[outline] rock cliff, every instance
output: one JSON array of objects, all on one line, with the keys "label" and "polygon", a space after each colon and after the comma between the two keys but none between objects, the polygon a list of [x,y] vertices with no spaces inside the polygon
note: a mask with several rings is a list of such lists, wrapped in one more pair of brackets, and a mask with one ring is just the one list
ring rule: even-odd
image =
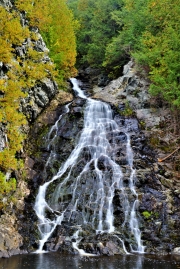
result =
[{"label": "rock cliff", "polygon": [[[3,206],[0,210],[0,257],[8,257],[15,254],[23,253],[23,239],[19,232],[21,230],[20,221],[23,217],[24,205],[24,200],[30,193],[27,182],[28,178],[30,178],[33,173],[30,160],[26,155],[23,148],[20,153],[20,158],[25,159],[25,166],[27,167],[27,171],[23,173],[23,170],[17,171],[10,175],[16,178],[17,182],[16,190],[11,198],[11,203],[8,202],[9,197],[4,196],[2,200]],[[32,87],[30,87],[23,89],[26,93],[26,97],[21,99],[19,110],[21,112],[25,115],[28,122],[23,131],[27,134],[31,125],[38,117],[51,103],[51,107],[50,111],[44,120],[44,124],[48,120],[54,121],[57,112],[54,112],[59,104],[62,104],[68,102],[72,99],[71,95],[59,90],[56,82],[48,75],[47,77],[37,80]],[[26,38],[21,45],[15,46],[12,44],[14,48],[12,55],[15,60],[19,59],[20,60],[19,64],[22,65],[27,58],[29,49],[32,49],[40,55],[41,61],[44,65],[47,63],[52,64],[48,55],[49,51],[44,42],[37,28],[29,27],[24,12],[20,14],[22,28],[26,26],[31,33],[36,35],[36,38]],[[7,145],[7,132],[6,125],[0,122],[0,151],[3,151]],[[0,79],[7,79],[7,72],[11,69],[10,65],[0,61]],[[14,0],[0,0],[0,6],[3,6],[7,11],[11,12],[14,8]],[[3,95],[0,90],[0,98],[3,99]],[[23,181],[26,177],[27,181]],[[44,115],[46,115],[46,111]]]},{"label": "rock cliff", "polygon": [[[158,159],[163,159],[179,144],[178,139],[166,128],[171,120],[170,111],[159,102],[150,97],[148,93],[149,81],[139,73],[132,60],[124,68],[123,76],[109,83],[108,78],[102,78],[100,74],[98,86],[94,86],[93,82],[98,80],[88,70],[88,78],[91,77],[91,84],[86,79],[86,74],[82,75],[85,82],[83,86],[88,94],[92,94],[94,98],[103,100],[112,106],[117,124],[121,125],[125,128],[131,128],[131,145],[135,154],[134,163],[137,172],[136,181],[136,186],[139,197],[138,217],[141,224],[142,239],[147,251],[151,253],[179,253],[180,241],[180,200],[179,159],[173,158],[167,159],[163,162],[159,162]],[[8,257],[12,255],[34,250],[37,248],[39,235],[37,229],[37,220],[33,208],[38,187],[55,173],[74,147],[83,125],[83,117],[84,101],[78,97],[73,100],[72,94],[58,91],[56,82],[48,77],[38,81],[34,86],[27,89],[27,96],[21,100],[20,110],[26,115],[29,123],[25,132],[30,131],[22,156],[25,160],[25,165],[27,182],[22,181],[23,173],[15,175],[18,180],[18,184],[14,196],[14,200],[1,211],[0,224],[0,257]],[[118,241],[107,235],[90,237],[88,229],[86,238],[81,244],[81,248],[92,253],[96,252],[107,255],[121,253],[118,247]],[[57,160],[50,166],[45,167],[49,153],[45,144],[48,131],[64,110],[63,105],[72,101],[69,115],[64,117],[60,125],[57,142]],[[68,229],[66,224],[58,228],[56,232],[46,245],[46,249],[73,252],[69,236],[73,231]],[[25,58],[28,49],[31,44],[36,52],[46,52],[42,62],[50,62],[47,49],[41,36],[36,29],[30,29],[38,34],[37,40],[25,40],[21,46],[16,46],[14,52],[18,57]],[[117,190],[113,200],[115,220],[115,226],[119,227],[123,217],[121,207],[121,196]],[[4,124],[0,124],[0,151],[4,150],[7,140]],[[0,78],[5,76],[9,66],[0,61]],[[0,0],[0,4],[10,10],[13,6],[13,1],[7,0]],[[116,159],[126,171],[126,161],[122,156]],[[130,238],[126,242],[127,249],[134,240]],[[27,23],[23,13],[22,15],[22,25]],[[76,215],[73,222],[78,222]],[[7,202],[5,196],[3,202]],[[103,169],[103,159],[101,165]]]},{"label": "rock cliff", "polygon": [[[93,98],[100,99],[111,104],[114,114],[114,118],[119,127],[130,132],[131,140],[131,144],[134,154],[134,167],[136,170],[136,180],[135,184],[139,199],[138,213],[138,217],[142,234],[142,239],[148,253],[157,253],[164,254],[177,252],[180,242],[179,234],[180,220],[180,187],[177,172],[174,168],[172,159],[168,159],[163,162],[158,162],[158,158],[165,156],[164,146],[170,146],[173,138],[173,134],[168,132],[164,126],[164,122],[169,122],[170,112],[167,108],[161,107],[149,96],[148,91],[149,81],[137,73],[136,67],[132,61],[125,66],[123,75],[116,80],[112,81],[103,88],[94,86],[86,80],[86,75],[83,75],[84,83],[82,87],[86,93],[92,94]],[[28,160],[32,173],[30,174],[31,182],[30,184],[31,194],[28,198],[26,205],[28,214],[24,213],[23,222],[21,233],[24,239],[27,231],[31,236],[24,241],[24,248],[31,250],[38,247],[38,234],[36,224],[37,218],[33,212],[34,195],[37,191],[38,186],[57,173],[60,166],[69,156],[77,141],[83,126],[84,101],[80,98],[75,98],[69,107],[70,111],[61,121],[58,126],[58,131],[56,139],[56,158],[51,164],[45,165],[51,150],[47,150],[47,134],[55,119],[59,115],[63,113],[61,106],[56,110],[56,116],[51,122],[44,124],[43,114],[34,125],[30,136],[31,154]],[[124,251],[119,248],[119,241],[113,236],[107,234],[95,236],[90,228],[86,230],[86,237],[80,242],[80,247],[88,252],[109,255],[121,253]],[[57,228],[52,237],[46,244],[46,249],[65,251],[73,253],[71,238],[68,236],[73,234],[73,230],[66,221],[62,226]],[[113,202],[114,210],[114,224],[116,228],[120,230],[128,250],[133,243],[133,239],[127,233],[126,229],[122,230],[120,227],[124,217],[121,202],[121,193],[117,191],[114,196]],[[125,175],[124,182],[128,181],[128,176],[127,161],[123,153],[123,142],[120,156],[116,156],[116,162],[121,165]],[[72,222],[76,224],[80,221],[80,215],[74,215]],[[74,174],[78,173],[78,169],[82,169],[80,162],[78,167],[74,169]],[[100,169],[103,169],[103,160],[99,165]],[[86,181],[87,189],[91,188]],[[48,198],[52,194],[48,192]],[[121,138],[123,141],[123,132]]]},{"label": "rock cliff", "polygon": [[[147,157],[150,161],[149,165],[142,161],[137,161],[135,165],[137,170],[137,180],[136,185],[141,198],[139,208],[142,219],[142,238],[146,243],[147,251],[153,252],[171,252],[174,248],[179,246],[180,242],[179,232],[180,222],[180,212],[179,208],[180,200],[180,191],[179,170],[178,166],[179,160],[179,155],[172,155],[170,159],[164,159],[174,150],[178,149],[178,136],[174,135],[169,129],[172,121],[171,111],[164,105],[151,97],[148,92],[149,81],[141,75],[138,75],[137,68],[131,60],[124,68],[123,76],[113,81],[103,88],[98,87],[94,87],[94,98],[99,98],[114,105],[118,110],[120,114],[124,115],[129,113],[137,118],[144,137],[150,150],[146,146],[141,148],[138,145],[140,151],[144,150],[144,161]],[[132,146],[135,151],[136,148],[136,142],[132,141]],[[153,158],[148,158],[150,151],[153,152]]]}]

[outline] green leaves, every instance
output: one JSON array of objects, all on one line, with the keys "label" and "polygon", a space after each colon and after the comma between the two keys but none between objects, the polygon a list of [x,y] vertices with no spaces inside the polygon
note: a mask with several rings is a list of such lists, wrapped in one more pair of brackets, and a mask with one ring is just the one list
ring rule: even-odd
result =
[{"label": "green leaves", "polygon": [[142,33],[138,50],[134,50],[133,56],[142,64],[148,65],[150,69],[149,76],[152,82],[152,84],[150,88],[150,92],[155,95],[159,94],[164,97],[164,99],[174,106],[180,107],[180,87],[178,79],[180,75],[180,65],[179,61],[180,57],[180,30],[179,32],[180,19],[179,15],[180,9],[178,4],[176,0],[165,0],[160,2],[156,2],[150,1],[148,6],[151,18],[151,22],[147,25],[145,31]]},{"label": "green leaves", "polygon": [[106,67],[113,65],[116,66],[118,61],[120,65],[123,60],[123,56],[128,55],[133,56],[137,62],[149,70],[149,77],[152,83],[150,88],[150,92],[155,95],[160,95],[173,106],[180,107],[180,85],[179,81],[180,75],[180,16],[180,6],[177,0],[165,0],[159,1],[149,0],[145,1],[141,0],[133,1],[135,0],[124,0],[124,5],[122,9],[118,14],[118,18],[114,17],[118,23],[122,21],[123,27],[116,37],[115,35],[106,47],[105,59],[102,65]]},{"label": "green leaves", "polygon": [[80,28],[77,34],[77,39],[78,59],[80,63],[87,63],[93,66],[97,66],[97,67],[101,66],[105,58],[105,52],[107,44],[108,44],[113,36],[117,34],[119,28],[121,27],[118,20],[116,22],[115,17],[117,18],[117,13],[112,13],[121,9],[122,4],[122,0],[103,0],[105,1],[97,0],[98,1],[90,0],[77,0],[76,5],[76,10],[75,7],[75,3],[70,2],[70,7],[75,8],[74,13],[76,17],[80,23]]},{"label": "green leaves", "polygon": [[66,78],[75,75],[76,71],[74,67],[76,60],[76,42],[75,31],[77,26],[77,22],[73,18],[72,12],[68,8],[64,0],[48,0],[48,4],[49,12],[48,16],[51,18],[50,23],[46,27],[46,29],[42,28],[42,34],[47,45],[50,50],[50,55],[51,59],[53,59],[56,66],[57,70],[59,70],[59,78],[63,73],[63,77]]}]

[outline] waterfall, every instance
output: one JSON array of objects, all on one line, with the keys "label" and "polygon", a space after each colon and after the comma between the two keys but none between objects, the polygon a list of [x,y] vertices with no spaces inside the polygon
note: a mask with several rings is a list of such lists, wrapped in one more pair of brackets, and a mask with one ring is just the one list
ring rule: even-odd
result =
[{"label": "waterfall", "polygon": [[[42,252],[44,244],[52,234],[58,225],[61,225],[64,220],[76,229],[74,238],[77,242],[72,244],[76,250],[78,250],[79,236],[79,230],[89,225],[97,233],[111,233],[115,235],[116,229],[114,225],[113,204],[114,195],[116,190],[121,191],[121,202],[124,213],[124,222],[122,226],[128,225],[131,232],[135,239],[137,245],[136,249],[132,248],[133,251],[144,253],[144,247],[141,241],[141,234],[136,213],[138,202],[138,196],[136,192],[134,183],[135,179],[135,171],[133,168],[133,152],[130,143],[130,137],[128,133],[124,133],[126,144],[126,156],[130,173],[128,189],[123,182],[124,175],[121,167],[116,161],[116,155],[118,146],[121,140],[122,131],[113,118],[113,114],[110,105],[103,102],[86,97],[80,88],[77,79],[71,79],[74,90],[77,96],[86,100],[86,105],[84,113],[84,125],[77,143],[70,155],[51,179],[40,186],[36,199],[34,208],[39,220],[38,226],[41,236],[41,238],[38,252]],[[52,148],[50,156],[47,162],[47,166],[56,155],[53,142],[56,137],[58,129],[58,125],[64,115],[69,112],[69,103],[66,107],[65,113],[62,115],[51,129],[48,135],[48,149]],[[46,194],[50,185],[56,183],[56,187],[48,200]],[[125,253],[128,253],[125,247],[123,239],[119,238],[119,241],[122,245]],[[129,196],[129,190],[134,199],[133,203]]]},{"label": "waterfall", "polygon": [[[144,251],[145,247],[142,244],[141,237],[141,233],[139,229],[139,226],[138,221],[136,215],[136,209],[138,205],[139,201],[138,200],[138,195],[135,189],[134,181],[135,177],[135,173],[136,173],[135,169],[133,169],[133,152],[130,143],[130,138],[128,134],[127,135],[127,157],[130,168],[130,175],[129,186],[131,191],[135,196],[135,200],[131,209],[130,210],[130,220],[129,222],[132,234],[134,234],[138,247],[136,251],[142,253],[144,253]],[[135,252],[135,250],[132,249],[133,252]]]}]

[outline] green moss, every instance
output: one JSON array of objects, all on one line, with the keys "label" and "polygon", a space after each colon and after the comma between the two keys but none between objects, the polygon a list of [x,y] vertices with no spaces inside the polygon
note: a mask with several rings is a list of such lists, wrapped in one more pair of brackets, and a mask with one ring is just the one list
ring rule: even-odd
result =
[{"label": "green moss", "polygon": [[154,212],[144,211],[142,213],[143,217],[147,220],[154,219],[158,219],[159,217],[159,213],[158,212]]},{"label": "green moss", "polygon": [[152,213],[147,211],[143,211],[142,214],[145,219],[149,219],[152,215]]},{"label": "green moss", "polygon": [[125,106],[124,110],[119,110],[117,106],[116,108],[118,113],[123,116],[129,117],[134,116],[134,112],[132,108],[130,106],[128,100],[125,104]]},{"label": "green moss", "polygon": [[159,213],[158,212],[154,212],[153,215],[155,218],[159,218]]},{"label": "green moss", "polygon": [[33,126],[32,125],[31,131],[27,140],[28,141],[28,145],[26,145],[26,151],[30,157],[32,154],[35,157],[39,158],[41,154],[40,149],[41,146],[45,144],[45,139],[49,130],[49,126],[47,125],[45,125],[38,129],[38,132],[34,133],[36,132],[33,131],[35,127]]},{"label": "green moss", "polygon": [[146,128],[146,124],[142,119],[139,123],[141,130],[145,130]]},{"label": "green moss", "polygon": [[3,200],[4,197],[6,197],[7,205],[11,201],[13,197],[12,195],[16,189],[16,179],[14,178],[6,179],[6,175],[1,172],[0,173],[0,187],[1,185],[0,190],[0,210],[5,207],[5,202]]},{"label": "green moss", "polygon": [[158,145],[159,147],[160,142],[158,136],[157,135],[155,136],[150,137],[150,141],[149,139],[151,146],[152,146],[156,148]]},{"label": "green moss", "polygon": [[125,108],[123,112],[122,111],[122,115],[129,117],[134,115],[134,111],[132,109],[129,104],[129,102],[126,102],[125,104]]}]

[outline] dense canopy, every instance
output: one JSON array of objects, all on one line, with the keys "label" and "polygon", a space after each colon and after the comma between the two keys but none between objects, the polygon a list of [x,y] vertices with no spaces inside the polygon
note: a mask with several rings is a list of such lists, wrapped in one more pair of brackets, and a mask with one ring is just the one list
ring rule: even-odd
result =
[{"label": "dense canopy", "polygon": [[104,0],[106,1],[99,0],[95,1],[91,0],[69,0],[69,4],[81,25],[77,36],[78,52],[78,56],[79,62],[101,67],[105,69],[111,77],[120,75],[120,68],[129,57],[133,57],[147,72],[152,83],[150,90],[152,94],[159,95],[163,97],[171,106],[180,107],[180,15],[180,6],[178,0],[164,0],[160,1],[150,0]]}]

